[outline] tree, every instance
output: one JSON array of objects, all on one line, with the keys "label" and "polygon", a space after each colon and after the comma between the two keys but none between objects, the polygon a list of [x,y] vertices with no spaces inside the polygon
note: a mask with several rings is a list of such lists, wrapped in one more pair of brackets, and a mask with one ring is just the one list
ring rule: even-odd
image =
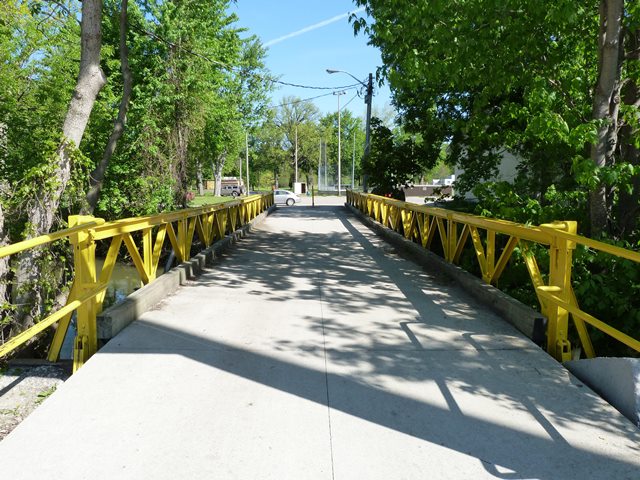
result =
[{"label": "tree", "polygon": [[[502,151],[507,150],[522,157],[520,176],[529,196],[544,203],[547,189],[552,187],[565,192],[579,192],[585,200],[589,191],[600,191],[592,197],[591,206],[596,212],[605,186],[607,211],[606,220],[611,225],[617,222],[612,207],[637,171],[620,156],[634,138],[625,138],[621,145],[620,129],[637,116],[638,105],[626,104],[624,118],[620,119],[616,90],[638,76],[630,40],[638,24],[638,2],[602,1],[604,17],[600,17],[593,1],[477,0],[462,2],[396,2],[392,5],[378,0],[357,0],[375,21],[352,17],[354,29],[368,34],[372,43],[381,48],[384,65],[378,73],[388,80],[405,130],[422,134],[425,142],[435,147],[449,140],[449,161],[463,167],[465,172],[457,186],[467,190],[490,177],[497,167]],[[586,201],[573,202],[573,212],[567,212],[568,217],[580,217],[588,210]],[[592,216],[594,234],[602,228],[601,216]],[[596,42],[607,30],[611,30],[607,41]],[[592,144],[598,153],[599,163],[590,154]],[[603,98],[596,100],[596,85],[600,85]],[[602,165],[602,152],[608,149],[610,156]],[[402,35],[397,35],[397,25],[402,25]]]},{"label": "tree", "polygon": [[[80,39],[77,21],[66,14],[67,5],[63,3],[51,6],[43,2],[31,2],[10,1],[0,3],[0,126],[1,147],[0,158],[0,198],[2,205],[2,218],[0,222],[0,242],[7,243],[22,240],[24,236],[38,234],[37,230],[27,222],[28,215],[33,214],[33,204],[38,203],[44,190],[50,192],[56,178],[50,178],[57,162],[56,149],[60,146],[61,129],[77,75],[77,64],[73,64],[69,59],[78,59]],[[0,326],[4,334],[23,328],[43,309],[47,295],[45,278],[38,275],[42,264],[42,252],[37,250],[31,255],[34,262],[31,266],[28,259],[17,255],[11,258],[12,266],[10,270],[7,258],[0,260],[0,300],[4,306]]]},{"label": "tree", "polygon": [[[237,158],[239,152],[245,144],[245,136],[256,128],[259,120],[266,112],[267,92],[271,85],[264,82],[267,72],[264,63],[265,50],[256,37],[252,36],[243,40],[239,57],[239,68],[232,72],[221,89],[220,96],[226,103],[226,107],[218,113],[219,119],[213,123],[215,130],[209,129],[210,134],[216,142],[209,142],[210,147],[214,153],[213,172],[215,180],[215,195],[220,195],[221,183],[221,178],[229,157]],[[235,163],[231,168],[235,170]]]},{"label": "tree", "polygon": [[253,174],[257,175],[262,172],[271,172],[273,175],[273,186],[279,187],[278,179],[283,167],[287,162],[287,153],[283,148],[283,139],[281,130],[276,125],[273,119],[274,111],[270,111],[256,132],[250,139],[251,145],[251,149],[254,153],[251,164]]},{"label": "tree", "polygon": [[[365,137],[365,133],[362,120],[354,115],[351,111],[346,109],[340,111],[341,148],[342,170],[341,168],[342,177],[350,179],[345,183],[351,184],[352,161],[355,157],[355,178],[359,178],[361,173],[362,156],[364,149]],[[338,144],[337,140],[338,130],[338,112],[326,114],[320,121],[320,125],[322,130],[322,136],[327,144],[327,156],[337,163],[337,158]],[[337,165],[334,172],[337,176]],[[342,180],[341,184],[345,184],[344,180]],[[377,122],[381,122],[379,118]]]},{"label": "tree", "polygon": [[[637,6],[628,5],[631,10],[627,10],[627,19],[631,18],[631,23],[625,25],[625,0],[601,0],[599,10],[598,55],[598,76],[593,97],[593,119],[597,121],[597,140],[591,145],[591,159],[597,169],[603,169],[616,163],[616,152],[619,142],[621,91],[623,84],[622,71],[626,60],[625,43],[628,42],[637,49],[636,39],[640,17]],[[606,185],[600,181],[592,191],[590,197],[591,204],[590,213],[592,233],[600,234],[608,229],[608,223],[611,217]],[[628,60],[638,62],[638,53],[630,50]],[[635,84],[633,76],[625,80]],[[626,145],[627,150],[636,146]],[[637,110],[640,105],[636,105]]]},{"label": "tree", "polygon": [[[628,62],[627,67],[628,76],[621,87],[620,126],[619,132],[620,138],[620,152],[623,165],[631,166],[626,170],[632,172],[625,188],[620,188],[617,217],[618,223],[616,227],[622,236],[630,236],[637,227],[640,210],[640,175],[638,171],[640,164],[640,116],[640,22],[636,22],[635,27],[627,28],[626,57]],[[639,18],[638,10],[640,7],[636,4],[633,16]]]},{"label": "tree", "polygon": [[427,155],[428,150],[422,149],[423,145],[421,139],[411,135],[405,135],[400,132],[394,132],[382,123],[380,119],[373,117],[371,121],[371,146],[369,155],[365,160],[365,166],[370,175],[369,180],[372,187],[372,192],[379,195],[389,195],[404,201],[404,193],[402,188],[408,186],[416,176],[420,175],[425,168],[432,168],[439,158]]},{"label": "tree", "polygon": [[[48,232],[52,225],[54,216],[60,199],[71,177],[72,157],[80,145],[82,138],[98,94],[107,81],[100,65],[102,40],[102,0],[84,0],[82,6],[80,67],[75,90],[69,105],[62,129],[62,140],[57,149],[58,160],[53,173],[56,183],[50,191],[45,193],[43,198],[32,206],[29,216],[29,222],[35,230],[32,234],[37,235]],[[26,258],[27,262],[31,262],[32,258]]]},{"label": "tree", "polygon": [[[225,105],[226,108],[218,108],[207,115],[207,122],[204,132],[204,149],[203,154],[208,156],[215,182],[215,195],[221,195],[221,182],[224,168],[230,154],[234,156],[244,142],[244,133],[239,113],[236,109],[236,105],[230,103]],[[232,100],[228,97],[227,101]]]},{"label": "tree", "polygon": [[[2,44],[13,44],[19,48],[2,51],[18,62],[7,69],[9,79],[2,74],[2,80],[8,80],[7,103],[2,102],[8,129],[7,138],[8,151],[3,177],[13,188],[16,212],[20,220],[14,223],[23,237],[29,238],[49,232],[57,217],[58,208],[76,167],[82,170],[82,156],[78,150],[97,97],[106,80],[100,65],[102,0],[87,0],[82,3],[80,36],[74,30],[76,18],[72,10],[62,3],[35,2],[29,5],[16,1],[4,6],[1,13],[19,21],[17,25],[2,31]],[[14,283],[12,289],[13,304],[19,305],[15,321],[23,327],[29,325],[42,311],[43,292],[37,286],[43,283],[41,278],[43,255],[43,249],[31,249],[16,256],[14,260]],[[66,97],[66,113],[58,125],[46,125],[42,139],[36,140],[37,130],[29,127],[44,126],[45,122],[35,119],[33,113],[24,109],[23,103],[44,110],[69,92],[71,86],[74,93]],[[77,54],[77,49],[51,44],[52,40],[69,41],[72,46],[80,45],[79,70],[64,54]],[[25,155],[30,149],[35,155],[22,164],[17,160]],[[15,134],[24,129],[25,139],[17,140]],[[70,74],[76,76],[75,89],[69,78]],[[38,96],[50,92],[51,98]],[[43,77],[27,75],[39,72]],[[53,113],[52,118],[58,120],[59,114]],[[40,57],[48,52],[53,54],[49,57]],[[32,141],[32,146],[24,145]]]},{"label": "tree", "polygon": [[113,130],[107,142],[102,158],[96,167],[91,173],[89,181],[89,190],[86,196],[87,205],[85,211],[91,214],[95,210],[102,186],[107,167],[116,149],[118,142],[123,134],[125,126],[127,113],[132,92],[132,78],[129,64],[128,55],[127,37],[128,31],[128,0],[121,0],[119,20],[119,50],[120,62],[123,85],[123,89],[117,117],[114,122]]},{"label": "tree", "polygon": [[274,113],[274,121],[281,134],[282,148],[287,151],[288,163],[294,169],[297,155],[298,170],[306,175],[308,184],[312,182],[310,177],[317,168],[318,163],[318,147],[320,139],[317,124],[319,117],[319,111],[313,103],[294,97],[287,96],[282,98],[281,105]]},{"label": "tree", "polygon": [[[0,242],[16,241],[46,232],[80,209],[89,189],[87,210],[106,218],[154,213],[183,204],[187,190],[209,118],[232,118],[234,132],[256,120],[267,83],[256,72],[263,68],[264,51],[255,37],[242,38],[242,30],[235,26],[236,17],[228,13],[229,0],[167,1],[88,0],[34,1],[8,0],[0,5]],[[69,250],[57,247],[51,250],[37,249],[13,257],[11,270],[5,261],[0,262],[0,300],[14,304],[14,319],[24,327],[64,300],[64,262],[68,262]]]},{"label": "tree", "polygon": [[[228,0],[185,2],[154,1],[143,3],[143,11],[133,4],[130,9],[131,33],[129,37],[131,71],[133,79],[132,103],[128,113],[128,126],[123,135],[122,143],[109,166],[97,212],[106,217],[146,214],[185,205],[187,190],[208,172],[221,174],[228,158],[236,155],[242,128],[249,128],[260,114],[268,84],[263,80],[266,75],[263,63],[264,50],[254,36],[242,37],[243,31],[235,26],[236,17],[228,13]],[[119,61],[112,75],[122,83]]]}]

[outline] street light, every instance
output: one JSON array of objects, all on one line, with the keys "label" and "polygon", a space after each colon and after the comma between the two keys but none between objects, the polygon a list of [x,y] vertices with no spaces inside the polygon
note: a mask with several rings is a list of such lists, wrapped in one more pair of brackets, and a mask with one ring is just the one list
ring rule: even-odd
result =
[{"label": "street light", "polygon": [[[373,89],[372,80],[372,74],[369,72],[368,79],[368,83],[366,84],[347,71],[334,69],[326,69],[326,72],[330,74],[339,73],[343,73],[349,75],[368,90],[365,96],[365,103],[367,106],[366,120],[364,157],[365,157],[369,154],[370,146],[370,129],[371,109]],[[363,170],[363,191],[367,193],[367,175]]]},{"label": "street light", "polygon": [[366,86],[363,81],[359,79],[350,73],[346,71],[342,70],[334,69],[326,69],[326,72],[330,74],[339,73],[344,73],[350,76],[354,79],[359,83],[366,87]]},{"label": "street light", "polygon": [[340,102],[340,96],[347,93],[344,91],[339,91],[337,92],[333,92],[333,95],[337,95],[338,99],[338,196],[342,195],[341,194],[341,125]]}]

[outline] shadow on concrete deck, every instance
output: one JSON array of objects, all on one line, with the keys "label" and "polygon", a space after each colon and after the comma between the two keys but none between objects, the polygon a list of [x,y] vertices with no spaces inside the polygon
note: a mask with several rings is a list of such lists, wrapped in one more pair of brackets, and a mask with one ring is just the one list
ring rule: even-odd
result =
[{"label": "shadow on concrete deck", "polygon": [[[292,233],[273,228],[249,237],[194,284],[198,287],[215,286],[237,289],[249,282],[257,286],[248,293],[275,303],[316,299],[320,295],[330,311],[320,319],[312,314],[304,315],[309,329],[329,340],[323,345],[284,339],[274,340],[276,351],[295,351],[300,361],[293,362],[252,349],[187,332],[153,321],[153,312],[129,327],[126,341],[119,335],[102,350],[101,354],[148,353],[185,356],[193,360],[387,428],[477,458],[489,474],[504,479],[526,478],[557,479],[570,470],[575,478],[635,478],[640,452],[640,433],[621,416],[611,417],[609,410],[602,410],[602,401],[506,323],[486,311],[443,277],[431,275],[397,257],[394,251],[365,232],[341,207],[294,207],[275,214],[315,222],[340,220],[347,231],[322,235],[310,229]],[[574,447],[561,431],[572,431],[583,426],[614,434],[625,432],[617,440],[636,456],[618,460],[604,452]],[[489,420],[480,412],[466,413],[455,398],[465,394],[473,396],[481,405],[502,404],[517,417],[531,417],[539,427],[533,428]],[[447,405],[428,398],[413,397],[386,387],[391,382],[435,383]],[[392,312],[390,318],[372,318],[366,328],[354,320],[382,307]],[[307,358],[338,366],[337,372],[300,364]],[[298,288],[301,279],[312,279],[313,288]],[[326,385],[326,391],[308,388],[309,383]],[[240,264],[235,261],[246,254],[251,264]],[[260,319],[257,313],[255,328],[260,329]]]}]

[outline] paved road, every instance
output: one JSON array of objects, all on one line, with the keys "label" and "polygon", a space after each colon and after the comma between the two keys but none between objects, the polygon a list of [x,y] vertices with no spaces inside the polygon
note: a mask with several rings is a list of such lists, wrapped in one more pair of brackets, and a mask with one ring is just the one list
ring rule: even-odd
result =
[{"label": "paved road", "polygon": [[340,207],[332,206],[282,208],[205,275],[179,291],[117,336],[0,444],[1,478],[12,479],[511,479],[640,479],[640,431],[520,334],[447,281],[404,260]]}]

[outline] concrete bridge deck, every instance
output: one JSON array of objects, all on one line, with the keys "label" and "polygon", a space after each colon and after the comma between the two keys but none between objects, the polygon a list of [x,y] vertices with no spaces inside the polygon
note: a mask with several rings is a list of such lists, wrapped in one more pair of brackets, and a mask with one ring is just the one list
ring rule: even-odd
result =
[{"label": "concrete bridge deck", "polygon": [[483,479],[636,479],[640,478],[640,431],[573,377],[549,356],[450,282],[404,260],[341,207],[281,208],[213,268],[118,335],[0,444],[2,479]]}]

